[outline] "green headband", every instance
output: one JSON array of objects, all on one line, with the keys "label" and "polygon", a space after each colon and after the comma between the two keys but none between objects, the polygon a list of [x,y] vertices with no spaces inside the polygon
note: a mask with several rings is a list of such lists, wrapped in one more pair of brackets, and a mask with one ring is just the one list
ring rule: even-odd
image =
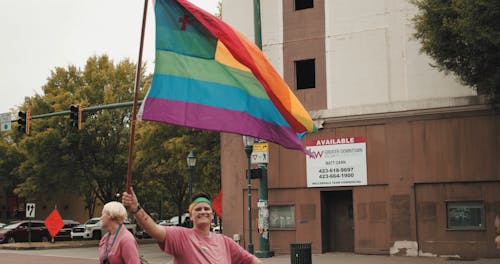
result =
[{"label": "green headband", "polygon": [[209,204],[210,207],[212,207],[211,201],[204,197],[199,197],[195,199],[191,204],[198,204],[204,202],[208,204]]}]

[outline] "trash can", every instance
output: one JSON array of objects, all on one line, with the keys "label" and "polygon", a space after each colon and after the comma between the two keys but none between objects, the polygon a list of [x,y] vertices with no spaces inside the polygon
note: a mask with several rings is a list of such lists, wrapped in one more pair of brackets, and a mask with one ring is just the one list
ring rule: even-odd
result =
[{"label": "trash can", "polygon": [[311,264],[312,262],[311,247],[311,243],[301,243],[295,242],[290,244],[291,264]]}]

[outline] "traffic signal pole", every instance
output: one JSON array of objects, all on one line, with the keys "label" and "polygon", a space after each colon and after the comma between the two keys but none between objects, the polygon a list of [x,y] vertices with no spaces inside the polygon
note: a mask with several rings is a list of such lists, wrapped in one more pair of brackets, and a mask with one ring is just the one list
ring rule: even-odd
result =
[{"label": "traffic signal pole", "polygon": [[[81,108],[81,113],[83,118],[83,112],[93,112],[108,109],[113,109],[118,108],[129,107],[133,105],[133,102],[124,102],[122,103],[116,103],[112,104],[104,105],[89,107],[85,108],[85,109]],[[31,116],[31,113],[30,116],[30,120],[36,119],[40,119],[45,118],[57,116],[69,115],[72,112],[69,110],[65,111],[63,111],[50,113],[42,114]],[[15,119],[10,121],[13,123],[17,123],[19,119]],[[143,103],[141,99],[138,103],[139,104]]]}]

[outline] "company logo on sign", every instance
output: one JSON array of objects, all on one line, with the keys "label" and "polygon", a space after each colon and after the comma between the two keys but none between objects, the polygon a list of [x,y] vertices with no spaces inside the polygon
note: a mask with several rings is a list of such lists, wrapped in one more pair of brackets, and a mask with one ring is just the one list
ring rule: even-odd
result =
[{"label": "company logo on sign", "polygon": [[313,159],[320,158],[323,156],[323,151],[314,151],[310,150],[311,155],[308,156],[308,157]]}]

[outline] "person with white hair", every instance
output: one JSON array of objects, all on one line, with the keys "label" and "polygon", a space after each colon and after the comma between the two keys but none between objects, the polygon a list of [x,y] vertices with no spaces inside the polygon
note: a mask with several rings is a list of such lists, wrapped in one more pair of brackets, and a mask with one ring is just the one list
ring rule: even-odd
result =
[{"label": "person with white hair", "polygon": [[109,230],[107,234],[103,236],[99,244],[99,259],[101,264],[105,264],[109,263],[116,264],[136,264],[140,263],[140,259],[139,255],[137,242],[133,234],[124,227],[123,223],[127,216],[127,212],[123,204],[113,201],[105,204],[102,211],[101,220],[103,229]]}]

